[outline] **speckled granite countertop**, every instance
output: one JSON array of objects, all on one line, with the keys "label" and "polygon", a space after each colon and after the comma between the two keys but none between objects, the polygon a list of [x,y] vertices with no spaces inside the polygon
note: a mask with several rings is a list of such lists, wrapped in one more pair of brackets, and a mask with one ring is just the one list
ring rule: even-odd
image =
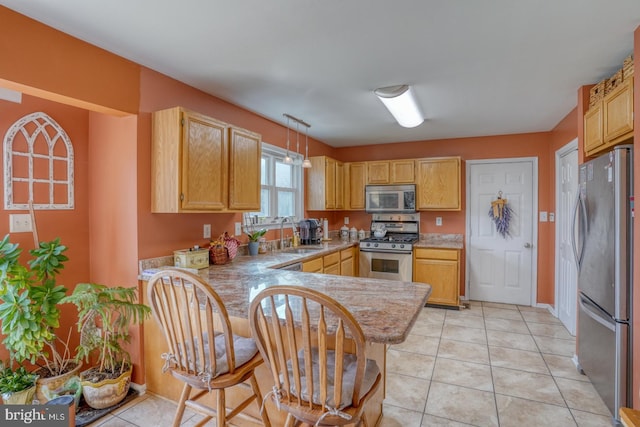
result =
[{"label": "speckled granite countertop", "polygon": [[[385,344],[396,344],[404,341],[431,292],[431,286],[421,283],[391,281],[387,280],[308,273],[277,269],[286,265],[307,260],[353,246],[353,243],[343,243],[335,240],[318,246],[301,246],[290,251],[278,251],[256,256],[238,256],[230,263],[223,265],[213,265],[206,269],[199,270],[198,274],[208,281],[223,300],[230,315],[248,319],[248,309],[251,301],[259,291],[267,287],[281,284],[306,286],[329,295],[345,306],[354,316],[361,326],[367,341]],[[141,280],[148,280],[153,269],[173,265],[173,256],[140,261]],[[313,252],[300,254],[294,251],[301,248],[316,248]]]},{"label": "speckled granite countertop", "polygon": [[421,248],[463,249],[464,247],[462,234],[450,234],[429,233],[425,234],[421,234],[419,242],[413,245],[414,247]]}]

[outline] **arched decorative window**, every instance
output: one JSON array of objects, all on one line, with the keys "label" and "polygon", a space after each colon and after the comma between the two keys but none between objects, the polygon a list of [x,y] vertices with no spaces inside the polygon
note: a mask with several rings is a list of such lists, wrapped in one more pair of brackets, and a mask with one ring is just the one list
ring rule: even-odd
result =
[{"label": "arched decorative window", "polygon": [[5,209],[12,210],[28,209],[31,200],[34,209],[74,209],[74,161],[73,146],[67,134],[57,122],[43,112],[36,112],[23,117],[14,123],[7,132],[4,139],[4,157]]}]

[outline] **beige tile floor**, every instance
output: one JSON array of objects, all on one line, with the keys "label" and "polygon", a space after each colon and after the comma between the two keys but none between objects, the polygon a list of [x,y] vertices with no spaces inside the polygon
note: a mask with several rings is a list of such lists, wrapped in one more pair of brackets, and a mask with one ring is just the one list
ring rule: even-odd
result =
[{"label": "beige tile floor", "polygon": [[[406,342],[388,348],[387,363],[387,394],[384,405],[384,416],[380,427],[472,426],[562,427],[567,426],[591,427],[611,426],[610,414],[587,378],[577,373],[571,358],[574,354],[575,340],[558,320],[545,309],[490,303],[472,302],[469,309],[457,311],[425,307]],[[148,393],[90,426],[93,427],[170,426],[175,409],[175,404]],[[185,414],[183,426],[192,426],[200,417],[196,415]]]}]

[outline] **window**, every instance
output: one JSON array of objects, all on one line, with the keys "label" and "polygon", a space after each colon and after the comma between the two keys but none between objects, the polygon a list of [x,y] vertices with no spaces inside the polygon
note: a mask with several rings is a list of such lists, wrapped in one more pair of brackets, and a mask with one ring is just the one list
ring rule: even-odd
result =
[{"label": "window", "polygon": [[4,209],[18,210],[27,209],[32,205],[34,209],[74,209],[74,157],[72,144],[67,134],[56,121],[43,112],[36,112],[23,117],[14,123],[7,132],[4,141],[5,188]]},{"label": "window", "polygon": [[299,154],[290,151],[289,155],[293,160],[292,164],[283,163],[287,152],[283,149],[263,142],[262,147],[261,172],[261,211],[250,214],[254,222],[266,225],[275,224],[279,225],[279,220],[283,217],[295,217],[296,221],[303,216],[303,201],[304,195],[302,173],[303,175],[302,163],[303,157]]}]

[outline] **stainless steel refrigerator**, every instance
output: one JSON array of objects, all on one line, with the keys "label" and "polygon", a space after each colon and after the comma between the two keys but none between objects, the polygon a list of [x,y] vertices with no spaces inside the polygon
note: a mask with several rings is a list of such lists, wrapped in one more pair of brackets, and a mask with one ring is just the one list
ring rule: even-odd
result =
[{"label": "stainless steel refrigerator", "polygon": [[621,146],[595,159],[580,165],[578,198],[576,203],[577,233],[573,240],[578,270],[578,312],[577,353],[579,366],[587,375],[611,412],[617,424],[619,407],[631,405],[631,317],[633,209],[633,151],[631,146]]}]

